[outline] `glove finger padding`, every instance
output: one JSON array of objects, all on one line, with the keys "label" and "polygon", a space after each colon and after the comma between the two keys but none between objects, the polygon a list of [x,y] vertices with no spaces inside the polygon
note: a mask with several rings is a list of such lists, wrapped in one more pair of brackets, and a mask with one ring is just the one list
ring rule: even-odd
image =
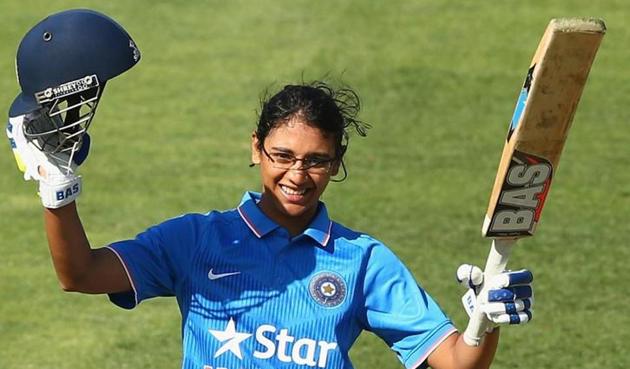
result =
[{"label": "glove finger padding", "polygon": [[478,267],[473,265],[467,264],[463,264],[458,267],[456,274],[456,278],[459,284],[463,286],[468,288],[475,289],[480,286],[483,282],[483,274],[482,270]]},{"label": "glove finger padding", "polygon": [[532,312],[529,310],[518,313],[510,314],[492,315],[488,315],[488,317],[493,323],[498,324],[508,324],[512,325],[528,323],[532,318]]},{"label": "glove finger padding", "polygon": [[531,299],[524,299],[520,300],[517,300],[513,302],[509,302],[505,303],[501,302],[493,302],[485,304],[484,309],[486,313],[490,315],[513,314],[521,312],[530,310],[532,303]]},{"label": "glove finger padding", "polygon": [[37,181],[41,179],[41,177],[38,172],[38,160],[35,155],[36,153],[29,148],[28,143],[23,133],[23,127],[24,115],[9,118],[6,130],[10,145],[14,154],[16,162],[20,171],[24,173],[24,180],[30,180],[32,179]]},{"label": "glove finger padding", "polygon": [[514,271],[506,271],[490,278],[488,282],[492,288],[500,288],[519,285],[525,285],[530,284],[533,280],[533,275],[530,270],[524,269]]},{"label": "glove finger padding", "polygon": [[[460,284],[470,288],[462,298],[463,305],[470,317],[476,309],[480,309],[492,324],[487,330],[490,331],[499,324],[524,324],[532,320],[533,290],[531,286],[533,275],[529,270],[507,271],[491,277],[484,281],[484,275],[480,268],[467,264],[462,264],[457,271],[457,279]],[[482,296],[478,294],[483,283],[488,283],[491,288],[486,295]]]},{"label": "glove finger padding", "polygon": [[523,285],[519,286],[516,286],[499,289],[495,289],[488,291],[487,302],[511,302],[519,299],[532,297],[533,291],[530,285]]},{"label": "glove finger padding", "polygon": [[89,153],[89,150],[91,146],[91,139],[88,133],[85,133],[83,136],[81,145],[79,149],[74,153],[74,155],[72,159],[73,163],[79,166],[86,160]]},{"label": "glove finger padding", "polygon": [[484,305],[484,310],[489,320],[497,324],[524,324],[532,320],[532,313],[531,308],[532,304],[532,300],[528,298],[520,300],[515,300],[514,302],[500,303],[488,303]]},{"label": "glove finger padding", "polygon": [[[81,192],[81,178],[75,174],[77,166],[68,153],[45,154],[25,138],[24,133],[25,115],[15,117],[10,117],[7,126],[6,132],[19,169],[24,172],[24,180],[35,180],[39,182],[39,194],[43,205],[48,208],[59,208],[75,200]],[[83,160],[88,155],[86,151]]]}]

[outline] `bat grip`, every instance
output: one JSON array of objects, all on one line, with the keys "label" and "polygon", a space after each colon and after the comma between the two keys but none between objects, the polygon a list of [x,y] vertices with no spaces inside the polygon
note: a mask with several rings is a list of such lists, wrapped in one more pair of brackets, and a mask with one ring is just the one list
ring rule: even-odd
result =
[{"label": "bat grip", "polygon": [[[483,299],[487,299],[488,292],[490,289],[490,285],[485,283],[489,278],[504,271],[510,255],[512,246],[516,240],[514,239],[493,239],[489,254],[487,260],[484,272],[484,282],[478,295]],[[463,338],[465,343],[470,346],[478,346],[490,323],[484,313],[476,309],[471,316]]]}]

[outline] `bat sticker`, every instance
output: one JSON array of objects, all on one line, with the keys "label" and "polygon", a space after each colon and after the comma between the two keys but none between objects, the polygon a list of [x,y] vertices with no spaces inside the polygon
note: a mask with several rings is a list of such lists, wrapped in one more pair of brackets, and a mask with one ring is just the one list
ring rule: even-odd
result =
[{"label": "bat sticker", "polygon": [[530,90],[534,72],[536,66],[534,63],[529,69],[522,89],[519,96],[510,124],[508,132],[507,141],[509,142],[511,137],[513,133],[516,129],[520,120],[522,113],[523,113]]},{"label": "bat sticker", "polygon": [[527,236],[532,235],[540,217],[552,178],[552,165],[545,159],[523,152],[515,151],[499,195],[498,203],[487,232],[487,237],[512,237]]}]

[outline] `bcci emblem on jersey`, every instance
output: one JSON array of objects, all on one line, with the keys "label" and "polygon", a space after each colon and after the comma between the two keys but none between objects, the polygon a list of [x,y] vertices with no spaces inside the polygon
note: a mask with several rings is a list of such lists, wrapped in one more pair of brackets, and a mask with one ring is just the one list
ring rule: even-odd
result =
[{"label": "bcci emblem on jersey", "polygon": [[309,291],[312,298],[319,304],[325,307],[332,308],[338,306],[344,302],[347,292],[346,284],[342,277],[335,273],[327,271],[319,272],[311,278],[309,285]]}]

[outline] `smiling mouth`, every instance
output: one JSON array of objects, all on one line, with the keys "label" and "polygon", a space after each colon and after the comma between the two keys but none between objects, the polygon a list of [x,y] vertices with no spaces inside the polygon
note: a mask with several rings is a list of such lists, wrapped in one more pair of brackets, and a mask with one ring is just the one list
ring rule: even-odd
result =
[{"label": "smiling mouth", "polygon": [[280,185],[280,188],[282,192],[286,195],[291,197],[302,196],[307,192],[307,189],[295,190],[283,185]]}]

